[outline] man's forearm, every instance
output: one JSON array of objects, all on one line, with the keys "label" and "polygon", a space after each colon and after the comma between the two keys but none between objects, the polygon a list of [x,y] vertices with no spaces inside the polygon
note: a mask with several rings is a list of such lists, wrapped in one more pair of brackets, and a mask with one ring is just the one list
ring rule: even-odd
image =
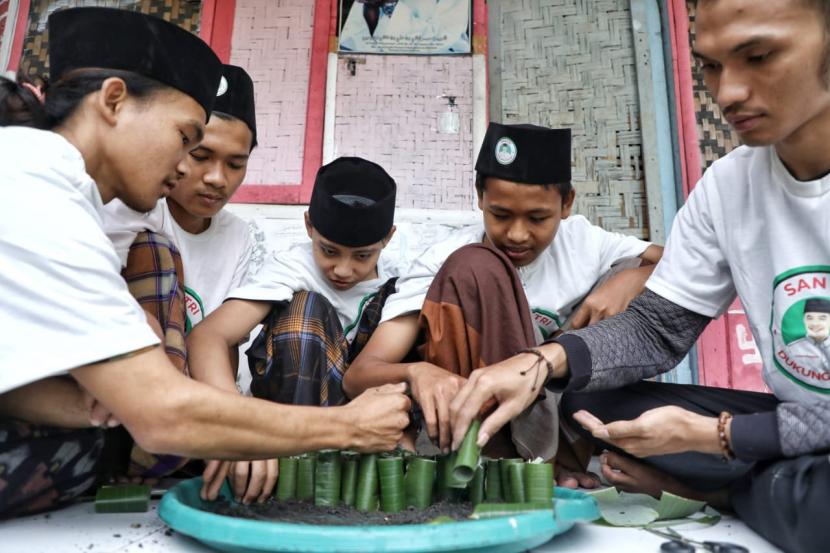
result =
[{"label": "man's forearm", "polygon": [[[568,332],[550,341],[560,344],[564,351],[557,356],[558,369],[548,387],[557,392],[567,391],[613,389],[651,377],[671,369],[683,358],[711,319],[683,308],[650,291],[646,291],[634,300],[626,311],[616,316],[580,330]],[[545,346],[549,356],[560,350],[552,346]]]},{"label": "man's forearm", "polygon": [[[173,369],[162,350],[158,349],[116,362],[88,366],[73,370],[72,375],[120,420],[139,444],[150,452],[171,453],[189,457],[223,459],[248,459],[269,458],[328,448],[342,449],[360,442],[348,407],[316,408],[284,405],[241,396],[236,392],[227,392],[192,380]],[[227,349],[222,355],[227,359]]]},{"label": "man's forearm", "polygon": [[345,373],[343,381],[343,389],[348,397],[353,398],[370,388],[388,384],[394,384],[408,381],[409,372],[413,363],[390,363],[374,357],[364,355],[358,357]]},{"label": "man's forearm", "polygon": [[17,419],[34,424],[67,428],[85,428],[91,426],[89,407],[85,401],[85,394],[76,381],[69,377],[51,377],[10,391],[0,396],[0,417]]},{"label": "man's forearm", "polygon": [[226,391],[237,392],[236,379],[236,371],[231,361],[231,349],[222,338],[208,332],[201,332],[197,326],[187,339],[188,354],[188,363],[191,376],[196,380]]}]

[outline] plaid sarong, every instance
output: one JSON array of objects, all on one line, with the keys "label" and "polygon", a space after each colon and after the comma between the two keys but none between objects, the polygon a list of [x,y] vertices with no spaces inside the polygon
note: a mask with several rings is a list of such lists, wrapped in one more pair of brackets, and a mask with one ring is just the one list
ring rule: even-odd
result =
[{"label": "plaid sarong", "polygon": [[[157,319],[164,333],[164,343],[167,355],[175,367],[186,375],[189,375],[185,342],[185,324],[184,271],[180,255],[174,244],[162,235],[147,231],[138,234],[130,248],[126,267],[121,271],[130,291],[142,308]],[[186,464],[187,460],[177,456],[150,454],[134,444],[131,452],[127,475],[148,478],[157,478],[171,474]]]},{"label": "plaid sarong", "polygon": [[104,444],[104,432],[98,428],[80,429],[64,429],[41,426],[13,420],[0,420],[0,519],[31,514],[60,507],[81,495],[95,485],[98,477],[100,460]]},{"label": "plaid sarong", "polygon": [[390,279],[367,303],[359,320],[357,333],[351,345],[346,339],[336,311],[325,297],[317,293],[302,291],[295,293],[291,301],[276,303],[263,323],[263,328],[247,352],[252,379],[251,392],[255,397],[286,404],[322,406],[335,406],[348,402],[342,387],[343,375],[350,361],[360,352],[379,323],[383,305],[389,294],[394,291],[394,279]]}]

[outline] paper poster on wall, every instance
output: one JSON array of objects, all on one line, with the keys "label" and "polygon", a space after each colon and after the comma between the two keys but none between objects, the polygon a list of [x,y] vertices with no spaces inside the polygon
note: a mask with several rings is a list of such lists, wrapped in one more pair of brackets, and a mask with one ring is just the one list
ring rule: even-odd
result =
[{"label": "paper poster on wall", "polygon": [[409,54],[431,55],[448,54],[467,54],[471,52],[471,0],[340,0],[339,25],[339,52],[344,53]]}]

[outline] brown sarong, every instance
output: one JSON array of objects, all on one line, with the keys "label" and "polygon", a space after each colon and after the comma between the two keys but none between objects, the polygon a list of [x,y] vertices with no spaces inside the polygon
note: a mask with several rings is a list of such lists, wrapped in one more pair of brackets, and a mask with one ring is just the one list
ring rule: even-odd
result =
[{"label": "brown sarong", "polygon": [[[472,244],[459,249],[446,260],[430,287],[419,318],[425,341],[421,351],[424,360],[467,378],[473,370],[493,364],[513,356],[517,351],[537,345],[528,303],[518,273],[506,255],[496,249],[483,244]],[[492,438],[484,452],[490,456],[503,457],[518,454],[525,458],[542,458],[547,460],[555,456],[558,440],[557,396],[543,390],[538,401],[510,423],[510,430],[505,429]]]}]

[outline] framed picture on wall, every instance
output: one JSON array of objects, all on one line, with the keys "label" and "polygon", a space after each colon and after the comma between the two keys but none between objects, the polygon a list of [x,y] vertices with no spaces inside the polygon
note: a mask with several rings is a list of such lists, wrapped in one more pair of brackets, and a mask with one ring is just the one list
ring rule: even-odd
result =
[{"label": "framed picture on wall", "polygon": [[339,19],[339,52],[348,53],[440,55],[445,54],[469,54],[471,50],[471,0],[340,0]]}]

